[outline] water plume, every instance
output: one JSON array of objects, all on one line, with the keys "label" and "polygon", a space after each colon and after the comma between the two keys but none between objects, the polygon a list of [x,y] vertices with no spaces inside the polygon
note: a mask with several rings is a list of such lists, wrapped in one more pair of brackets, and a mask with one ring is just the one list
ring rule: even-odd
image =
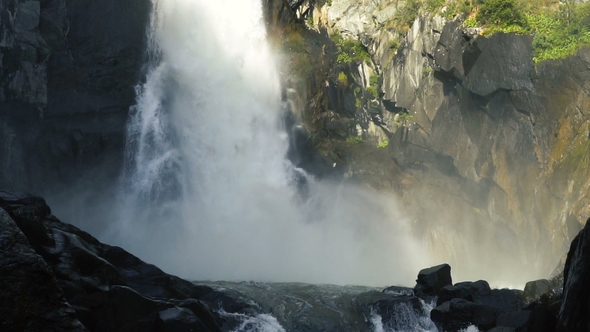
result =
[{"label": "water plume", "polygon": [[[322,283],[386,285],[394,283],[411,284],[418,270],[429,264],[426,250],[413,240],[408,223],[400,216],[394,198],[339,184],[317,182],[296,168],[286,159],[288,136],[282,123],[279,79],[265,38],[266,34],[260,1],[154,0],[154,10],[150,32],[149,71],[146,83],[137,88],[138,97],[129,122],[125,167],[122,184],[118,221],[110,227],[107,238],[168,271],[192,279],[233,280],[297,281]],[[308,193],[303,199],[299,188],[305,185]]]}]

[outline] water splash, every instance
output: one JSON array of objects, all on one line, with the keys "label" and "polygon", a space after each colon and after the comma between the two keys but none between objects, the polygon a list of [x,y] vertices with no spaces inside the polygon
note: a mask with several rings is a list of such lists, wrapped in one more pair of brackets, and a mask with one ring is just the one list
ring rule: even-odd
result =
[{"label": "water splash", "polygon": [[401,302],[397,304],[394,311],[389,318],[387,323],[383,323],[383,318],[376,312],[372,309],[369,320],[373,327],[373,332],[439,332],[435,324],[430,318],[430,312],[436,305],[436,300],[430,303],[420,300],[422,308],[421,312],[416,312],[412,305],[407,303]]},{"label": "water splash", "polygon": [[[410,236],[410,227],[399,214],[393,198],[342,185],[316,182],[294,168],[286,158],[288,138],[282,123],[282,106],[278,76],[266,41],[260,1],[154,0],[154,11],[150,30],[149,73],[145,84],[138,88],[137,106],[132,109],[128,127],[125,169],[122,184],[118,222],[110,228],[108,241],[123,245],[139,256],[169,271],[191,279],[293,281],[386,285],[394,283],[411,284],[417,271],[428,264],[426,252]],[[298,188],[306,183],[309,194],[305,200],[300,199]]]}]

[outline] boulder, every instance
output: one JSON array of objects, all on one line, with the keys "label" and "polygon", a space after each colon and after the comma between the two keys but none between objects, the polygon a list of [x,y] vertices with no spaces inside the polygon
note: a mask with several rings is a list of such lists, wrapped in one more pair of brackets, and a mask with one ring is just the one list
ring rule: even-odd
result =
[{"label": "boulder", "polygon": [[475,303],[475,298],[479,298],[485,295],[490,295],[491,289],[486,280],[480,280],[475,282],[461,282],[454,285],[449,285],[442,288],[439,293],[437,301],[437,305],[441,305],[441,304],[450,300],[456,298],[464,299]]},{"label": "boulder", "polygon": [[540,280],[531,281],[526,283],[523,294],[522,294],[524,302],[530,302],[534,300],[539,298],[544,295],[549,295],[551,291],[551,287],[550,282],[546,279],[538,279]]},{"label": "boulder", "polygon": [[452,299],[462,299],[479,304],[487,305],[496,308],[502,312],[509,312],[518,311],[522,309],[524,305],[517,291],[508,289],[494,289],[492,290],[487,282],[483,280],[480,280],[475,282],[463,282],[452,285],[446,286],[440,290],[437,305],[439,305]]},{"label": "boulder", "polygon": [[463,299],[453,299],[438,306],[431,311],[431,319],[441,331],[458,331],[466,328],[471,325],[475,325],[479,330],[486,330],[495,327],[497,319],[501,312],[499,309],[487,305],[474,303]]},{"label": "boulder", "polygon": [[520,90],[533,88],[530,72],[534,69],[532,58],[532,36],[499,33],[487,38],[476,38],[463,54],[463,66],[466,78],[462,84],[470,91],[481,96],[487,96],[498,90]]},{"label": "boulder", "polygon": [[440,290],[445,286],[452,285],[451,268],[447,263],[421,270],[418,275],[417,284],[414,288],[414,293],[421,298],[432,296],[437,296]]}]

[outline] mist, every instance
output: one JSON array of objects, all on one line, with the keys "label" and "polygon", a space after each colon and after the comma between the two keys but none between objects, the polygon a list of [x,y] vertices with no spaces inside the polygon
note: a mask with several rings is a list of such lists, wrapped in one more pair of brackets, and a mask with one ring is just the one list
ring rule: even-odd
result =
[{"label": "mist", "polygon": [[265,27],[259,0],[222,0],[214,2],[203,0],[155,0],[150,31],[146,82],[137,87],[137,104],[130,111],[124,167],[121,181],[108,190],[109,196],[89,208],[86,198],[96,185],[91,182],[76,187],[77,195],[61,205],[73,211],[78,204],[81,210],[69,213],[74,219],[93,218],[101,224],[85,224],[91,232],[107,243],[120,246],[168,272],[193,280],[246,280],[349,284],[380,286],[395,284],[413,286],[418,270],[437,264],[451,262],[454,281],[485,279],[496,285],[524,286],[523,281],[545,276],[546,266],[517,272],[524,258],[510,256],[514,247],[518,256],[522,251],[517,243],[496,251],[499,241],[507,240],[480,224],[472,223],[461,232],[443,227],[446,219],[453,218],[442,213],[423,225],[405,216],[395,197],[350,184],[316,180],[291,164],[286,158],[289,140],[283,121],[279,79],[273,56],[266,42]]},{"label": "mist", "polygon": [[251,280],[384,285],[395,283],[411,284],[418,270],[428,264],[427,252],[411,238],[408,223],[398,214],[394,199],[341,184],[319,183],[291,165],[286,158],[289,139],[282,122],[282,105],[278,75],[265,39],[266,34],[259,1],[181,1],[163,0],[156,2],[150,38],[152,46],[149,72],[146,83],[138,89],[138,100],[130,118],[125,167],[117,212],[118,220],[110,225],[104,237],[108,242],[118,244],[168,271],[190,279],[209,280]]}]

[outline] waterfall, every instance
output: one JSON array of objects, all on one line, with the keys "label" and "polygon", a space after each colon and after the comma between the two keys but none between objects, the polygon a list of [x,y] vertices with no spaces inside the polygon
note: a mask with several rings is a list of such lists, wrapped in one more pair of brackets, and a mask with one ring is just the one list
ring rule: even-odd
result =
[{"label": "waterfall", "polygon": [[[260,0],[154,0],[154,6],[149,37],[150,43],[147,80],[137,90],[137,105],[132,109],[128,127],[125,168],[121,188],[119,219],[109,230],[109,241],[124,246],[140,257],[169,271],[191,279],[210,280],[256,280],[389,285],[395,283],[411,284],[418,270],[428,264],[426,250],[412,239],[408,222],[399,215],[393,198],[350,186],[318,182],[293,167],[286,157],[288,136],[282,122],[282,106],[278,74],[268,45]],[[304,178],[309,194],[301,198],[297,189]]]}]

